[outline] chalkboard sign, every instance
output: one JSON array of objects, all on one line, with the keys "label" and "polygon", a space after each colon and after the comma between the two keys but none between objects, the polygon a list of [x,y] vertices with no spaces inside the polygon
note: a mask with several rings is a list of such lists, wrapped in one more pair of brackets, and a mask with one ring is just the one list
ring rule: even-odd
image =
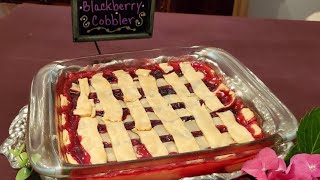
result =
[{"label": "chalkboard sign", "polygon": [[141,38],[147,38],[152,36],[153,28],[153,22],[155,6],[155,0],[72,0],[72,10],[73,32],[73,37],[74,41],[87,41],[110,40],[120,39]]}]

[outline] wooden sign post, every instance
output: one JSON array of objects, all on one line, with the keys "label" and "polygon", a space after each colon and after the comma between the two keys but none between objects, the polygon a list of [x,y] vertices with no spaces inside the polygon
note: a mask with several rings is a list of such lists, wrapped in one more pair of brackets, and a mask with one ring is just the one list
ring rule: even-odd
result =
[{"label": "wooden sign post", "polygon": [[88,41],[111,40],[123,39],[140,38],[147,38],[152,36],[153,28],[153,23],[155,7],[155,0],[72,0],[72,13],[73,35],[73,41]]}]

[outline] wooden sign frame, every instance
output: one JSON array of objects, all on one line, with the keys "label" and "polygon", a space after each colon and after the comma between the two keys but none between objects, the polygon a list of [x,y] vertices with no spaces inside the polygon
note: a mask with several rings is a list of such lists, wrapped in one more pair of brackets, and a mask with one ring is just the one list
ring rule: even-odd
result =
[{"label": "wooden sign frame", "polygon": [[79,26],[81,22],[80,21],[78,14],[79,8],[78,10],[79,5],[79,3],[78,5],[79,0],[71,0],[72,16],[72,21],[73,41],[76,42],[96,41],[107,40],[114,40],[129,39],[133,39],[148,38],[152,37],[153,32],[154,16],[155,8],[156,4],[155,0],[148,0],[151,4],[150,11],[150,15],[147,20],[149,22],[149,26],[146,28],[145,32],[129,33],[125,34],[125,33],[121,34],[117,34],[89,35],[81,35],[80,33]]}]

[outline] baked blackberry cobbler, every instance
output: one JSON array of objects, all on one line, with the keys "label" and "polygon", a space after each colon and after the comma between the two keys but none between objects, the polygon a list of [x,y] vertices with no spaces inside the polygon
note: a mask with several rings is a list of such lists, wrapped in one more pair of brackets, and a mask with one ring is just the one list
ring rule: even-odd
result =
[{"label": "baked blackberry cobbler", "polygon": [[133,160],[143,158],[148,158],[221,147],[233,144],[250,142],[263,137],[259,122],[253,111],[244,104],[240,97],[236,97],[235,92],[223,83],[223,78],[204,62],[198,61],[192,56],[169,58],[167,63],[153,64],[143,64],[138,67],[117,68],[108,66],[94,70],[85,70],[67,74],[60,83],[58,90],[60,101],[59,113],[61,114],[60,128],[62,139],[63,152],[68,163],[75,164],[97,164]]}]

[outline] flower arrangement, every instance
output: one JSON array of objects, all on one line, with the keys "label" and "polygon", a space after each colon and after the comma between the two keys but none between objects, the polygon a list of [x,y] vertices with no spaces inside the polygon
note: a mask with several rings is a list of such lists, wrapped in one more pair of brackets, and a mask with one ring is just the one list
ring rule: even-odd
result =
[{"label": "flower arrangement", "polygon": [[301,121],[297,133],[297,139],[296,143],[287,155],[284,160],[277,157],[275,151],[270,148],[265,148],[260,151],[254,159],[248,161],[243,165],[242,170],[243,171],[259,180],[291,180],[295,179],[300,180],[315,180],[320,178],[320,108],[316,108],[311,111],[304,116]]}]

